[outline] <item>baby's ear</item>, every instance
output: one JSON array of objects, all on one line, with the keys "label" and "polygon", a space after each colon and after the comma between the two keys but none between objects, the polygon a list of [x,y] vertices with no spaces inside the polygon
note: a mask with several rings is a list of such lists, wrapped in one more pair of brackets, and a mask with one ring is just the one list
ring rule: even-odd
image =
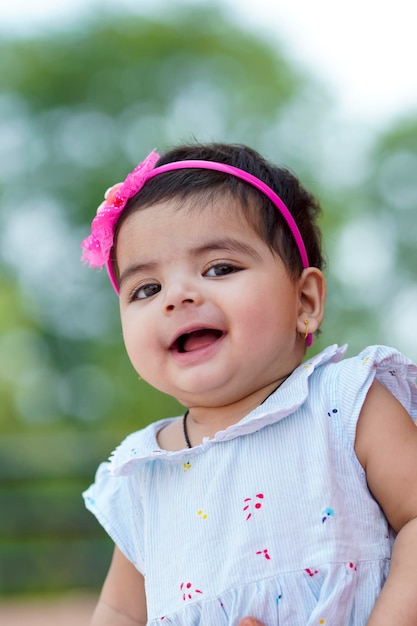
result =
[{"label": "baby's ear", "polygon": [[304,334],[306,329],[306,320],[308,323],[308,331],[313,334],[320,326],[324,317],[324,308],[326,296],[326,282],[323,274],[318,268],[310,267],[303,270],[302,274],[299,280],[299,308],[297,322],[297,330],[300,334]]}]

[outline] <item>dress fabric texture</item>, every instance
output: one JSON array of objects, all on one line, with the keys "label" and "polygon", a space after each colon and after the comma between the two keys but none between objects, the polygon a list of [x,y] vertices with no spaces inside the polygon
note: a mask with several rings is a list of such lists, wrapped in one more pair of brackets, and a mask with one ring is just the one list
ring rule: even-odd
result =
[{"label": "dress fabric texture", "polygon": [[84,493],[86,506],[97,518],[119,548],[144,576],[149,625],[219,626],[234,625],[245,615],[253,615],[266,625],[305,626],[364,626],[388,573],[390,555],[394,535],[377,503],[368,490],[365,473],[355,454],[354,447],[357,419],[370,386],[376,377],[400,400],[415,422],[417,415],[416,365],[396,350],[373,345],[354,358],[343,358],[346,347],[331,346],[299,366],[279,389],[239,422],[193,448],[175,452],[160,450],[156,438],[157,432],[172,420],[162,420],[128,436],[97,472],[95,483]]}]

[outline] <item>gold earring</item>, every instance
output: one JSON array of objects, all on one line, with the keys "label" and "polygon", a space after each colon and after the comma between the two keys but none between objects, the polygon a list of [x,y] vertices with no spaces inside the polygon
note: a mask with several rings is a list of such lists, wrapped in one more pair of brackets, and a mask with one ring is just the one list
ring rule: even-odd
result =
[{"label": "gold earring", "polygon": [[139,374],[138,379],[140,382],[142,379],[142,378]]},{"label": "gold earring", "polygon": [[304,334],[300,333],[299,334],[302,339],[306,340],[309,334],[309,323],[307,319],[304,320],[305,328],[305,332]]}]

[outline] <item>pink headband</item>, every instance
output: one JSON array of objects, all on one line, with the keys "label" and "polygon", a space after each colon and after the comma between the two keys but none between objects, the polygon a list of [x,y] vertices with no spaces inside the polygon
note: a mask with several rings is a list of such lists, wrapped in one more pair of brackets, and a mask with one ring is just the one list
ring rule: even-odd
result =
[{"label": "pink headband", "polygon": [[[105,195],[105,201],[98,207],[96,215],[92,222],[91,233],[82,243],[82,260],[89,263],[90,267],[101,267],[106,265],[110,280],[117,294],[119,290],[113,270],[110,252],[113,245],[114,229],[119,218],[126,205],[127,201],[139,192],[146,182],[158,175],[171,171],[183,169],[207,169],[227,173],[243,180],[259,190],[270,199],[277,208],[287,223],[299,251],[303,267],[308,269],[309,263],[307,252],[299,229],[287,207],[278,195],[267,185],[259,179],[246,171],[227,164],[203,160],[189,160],[172,162],[158,167],[154,167],[160,157],[154,150],[128,175],[123,183],[119,183],[110,188]],[[310,332],[307,339],[307,346],[312,345],[312,336]]]}]

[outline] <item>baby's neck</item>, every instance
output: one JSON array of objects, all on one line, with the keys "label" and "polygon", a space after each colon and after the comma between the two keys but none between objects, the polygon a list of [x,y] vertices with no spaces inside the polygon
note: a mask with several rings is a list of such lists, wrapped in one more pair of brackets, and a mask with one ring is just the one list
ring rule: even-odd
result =
[{"label": "baby's neck", "polygon": [[274,381],[265,387],[254,392],[249,395],[229,404],[225,406],[201,407],[197,406],[189,407],[187,418],[187,430],[193,430],[198,442],[199,437],[203,438],[207,437],[212,438],[219,431],[224,430],[228,427],[235,424],[261,404],[281,386],[290,375],[289,374],[279,381]]},{"label": "baby's neck", "polygon": [[174,451],[180,450],[186,447],[193,447],[201,444],[205,438],[212,439],[218,431],[222,431],[235,424],[266,400],[289,377],[287,376],[279,381],[275,381],[269,385],[247,396],[225,406],[193,406],[188,408],[186,412],[186,420],[182,419],[171,423],[157,434],[158,445],[163,449]]}]

